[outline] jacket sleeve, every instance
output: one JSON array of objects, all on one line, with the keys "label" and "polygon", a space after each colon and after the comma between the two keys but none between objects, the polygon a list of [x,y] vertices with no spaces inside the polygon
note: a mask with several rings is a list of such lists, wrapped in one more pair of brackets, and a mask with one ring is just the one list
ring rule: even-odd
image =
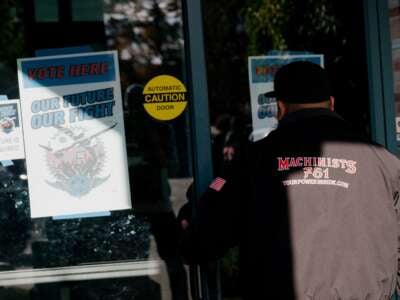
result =
[{"label": "jacket sleeve", "polygon": [[397,272],[396,289],[396,293],[399,297],[400,293],[400,162],[396,157],[395,159],[391,161],[391,167],[393,168],[394,166],[393,177],[392,185],[393,205],[396,213],[397,221],[397,235],[398,233],[397,240]]},{"label": "jacket sleeve", "polygon": [[400,160],[396,157],[387,151],[377,151],[378,155],[385,166],[385,170],[387,174],[390,174],[391,180],[390,185],[392,197],[393,205],[396,214],[397,220],[397,274],[396,287],[395,291],[398,296],[400,295]]},{"label": "jacket sleeve", "polygon": [[397,221],[398,231],[397,229],[398,234],[397,241],[398,239],[397,258],[397,271],[396,290],[396,294],[400,296],[400,170],[399,173],[397,180],[397,188],[393,193],[393,202],[397,217]]},{"label": "jacket sleeve", "polygon": [[[223,176],[223,185],[219,178],[210,183],[209,187],[205,193],[196,202],[189,199],[189,203],[183,208],[177,219],[186,219],[190,222],[186,230],[182,230],[181,247],[181,251],[184,258],[188,263],[201,263],[214,260],[220,258],[231,248],[239,244],[247,225],[246,223],[248,202],[251,201],[252,181],[251,159],[254,148],[253,144],[247,144],[242,147],[240,156],[231,164]],[[190,216],[193,211],[193,218]]]},{"label": "jacket sleeve", "polygon": [[182,230],[181,239],[181,252],[187,263],[201,263],[218,259],[223,256],[228,249],[238,244],[240,236],[241,227],[240,216],[240,192],[234,180],[224,179],[220,178],[224,181],[220,190],[216,190],[211,187],[202,195],[197,204],[193,218],[191,215],[193,202],[190,202],[183,207],[178,216],[178,220],[185,219],[189,221],[189,226],[184,230]]}]

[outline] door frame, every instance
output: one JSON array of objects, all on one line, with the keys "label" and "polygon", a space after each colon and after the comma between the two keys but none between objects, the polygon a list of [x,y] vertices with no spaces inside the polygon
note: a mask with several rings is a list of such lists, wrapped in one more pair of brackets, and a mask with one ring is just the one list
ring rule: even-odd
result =
[{"label": "door frame", "polygon": [[393,77],[392,54],[388,2],[387,0],[364,0],[365,40],[367,59],[369,93],[371,134],[373,140],[387,148],[388,150],[397,155],[399,154],[396,138],[396,134],[395,119],[396,115],[395,110],[395,104],[393,88]]},{"label": "door frame", "polygon": [[[204,45],[203,18],[203,6],[201,0],[182,0],[185,41],[186,66],[188,87],[190,98],[190,119],[191,137],[193,160],[193,176],[195,179],[193,185],[195,196],[195,204],[199,200],[201,195],[206,191],[213,177],[211,142],[207,77],[206,60]],[[217,271],[213,275],[208,272],[208,265],[194,266],[190,266],[191,289],[194,300],[217,300],[221,299],[218,266],[212,269]],[[197,213],[194,209],[193,214]]]},{"label": "door frame", "polygon": [[[367,61],[369,102],[371,137],[374,141],[381,144],[394,154],[399,155],[398,144],[396,140],[395,109],[393,86],[393,74],[391,41],[388,4],[388,0],[365,0],[363,9],[365,26],[365,45]],[[203,6],[201,0],[182,0],[183,7],[185,42],[185,46],[188,86],[191,99],[190,104],[191,137],[193,153],[193,167],[195,199],[199,199],[200,195],[205,192],[213,176],[211,149],[210,127],[206,62],[204,45]],[[192,287],[195,299],[221,299],[220,290],[215,294],[209,291],[207,284],[207,274],[206,269],[198,266],[191,266]]]}]

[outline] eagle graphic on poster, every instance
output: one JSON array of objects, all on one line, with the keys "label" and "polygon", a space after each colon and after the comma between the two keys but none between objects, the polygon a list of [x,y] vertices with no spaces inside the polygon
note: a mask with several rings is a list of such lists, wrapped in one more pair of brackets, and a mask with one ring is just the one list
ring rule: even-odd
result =
[{"label": "eagle graphic on poster", "polygon": [[95,188],[99,186],[109,179],[110,175],[101,177],[100,175],[104,170],[106,155],[105,146],[100,136],[113,128],[117,125],[116,123],[111,126],[93,133],[82,127],[76,126],[72,126],[68,128],[60,126],[56,127],[57,131],[51,138],[47,146],[38,145],[46,151],[45,156],[46,162],[51,174],[55,178],[55,182],[46,180],[46,183],[55,188],[66,192],[74,197],[79,198],[88,194]]}]

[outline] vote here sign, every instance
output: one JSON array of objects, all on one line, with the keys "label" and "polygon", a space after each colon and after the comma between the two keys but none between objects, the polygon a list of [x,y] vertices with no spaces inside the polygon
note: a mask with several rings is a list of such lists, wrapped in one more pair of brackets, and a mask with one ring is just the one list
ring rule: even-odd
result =
[{"label": "vote here sign", "polygon": [[131,208],[125,141],[125,135],[117,56],[114,50],[105,52],[87,53],[51,56],[35,58],[18,59],[18,74],[25,145],[31,214],[32,218],[78,214],[127,209]]}]

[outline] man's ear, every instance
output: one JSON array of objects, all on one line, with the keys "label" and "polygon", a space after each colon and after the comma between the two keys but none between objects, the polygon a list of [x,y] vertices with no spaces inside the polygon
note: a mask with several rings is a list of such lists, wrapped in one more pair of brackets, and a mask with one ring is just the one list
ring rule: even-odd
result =
[{"label": "man's ear", "polygon": [[330,96],[329,103],[329,109],[332,111],[334,111],[335,104],[335,100],[333,96]]},{"label": "man's ear", "polygon": [[280,120],[282,119],[285,114],[286,114],[288,109],[287,108],[286,104],[283,102],[279,100],[277,100],[277,104],[278,110],[277,119]]}]

